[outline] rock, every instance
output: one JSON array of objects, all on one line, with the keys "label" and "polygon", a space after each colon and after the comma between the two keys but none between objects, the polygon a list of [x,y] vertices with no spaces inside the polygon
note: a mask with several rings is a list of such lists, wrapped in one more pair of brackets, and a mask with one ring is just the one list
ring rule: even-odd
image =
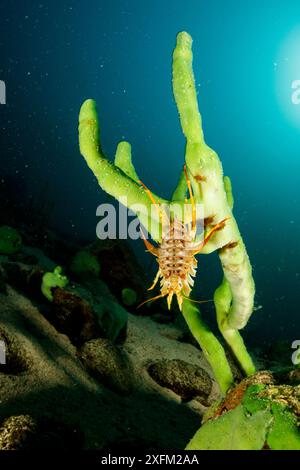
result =
[{"label": "rock", "polygon": [[0,373],[15,375],[25,372],[29,367],[29,359],[22,346],[19,342],[13,335],[8,332],[6,328],[0,326],[0,340],[4,342],[5,348],[5,364],[0,364]]},{"label": "rock", "polygon": [[[0,324],[13,337],[20,352],[27,355],[29,362],[29,368],[23,372],[12,375],[2,370],[0,374],[0,427],[4,420],[11,416],[27,414],[36,419],[38,427],[35,435],[26,446],[26,450],[49,449],[53,450],[95,449],[118,444],[143,446],[153,449],[182,449],[199,425],[204,407],[182,406],[179,400],[170,399],[166,390],[155,383],[147,373],[144,365],[164,358],[168,359],[179,358],[195,364],[206,364],[201,352],[192,347],[167,338],[160,334],[161,327],[149,318],[129,314],[128,337],[123,348],[127,355],[134,371],[134,379],[131,380],[133,392],[127,396],[114,392],[98,379],[84,366],[77,349],[65,334],[60,334],[45,317],[55,318],[52,302],[34,302],[8,285],[7,296],[1,295],[1,305]],[[122,372],[124,379],[120,386],[124,390],[124,382],[128,382],[129,372]],[[104,362],[110,360],[111,352],[107,352]],[[96,344],[96,351],[101,348]]]},{"label": "rock", "polygon": [[43,296],[41,290],[42,279],[44,274],[44,270],[38,266],[29,266],[21,263],[15,262],[3,262],[2,265],[3,271],[3,275],[6,282],[22,292],[26,293],[32,298],[38,301],[43,301]]},{"label": "rock", "polygon": [[[67,334],[74,344],[79,345],[87,341],[100,337],[105,337],[117,343],[121,337],[126,337],[126,331],[128,315],[125,309],[116,302],[108,291],[107,286],[99,280],[94,280],[92,284],[88,284],[88,287],[93,287],[92,291],[77,285],[72,293],[70,290],[59,288],[54,289],[53,300],[54,312],[47,317],[59,331]],[[95,282],[98,287],[98,293],[94,292]]]},{"label": "rock", "polygon": [[75,345],[79,345],[93,338],[104,336],[104,332],[101,328],[94,312],[90,304],[78,295],[67,290],[59,287],[53,290],[53,308],[47,318],[56,327],[58,331],[67,335]]},{"label": "rock", "polygon": [[87,300],[92,307],[94,311],[100,326],[104,330],[105,334],[104,336],[114,342],[119,342],[120,338],[126,338],[128,316],[128,312],[118,302],[115,296],[110,291],[107,285],[99,279],[91,278],[85,281],[84,288],[78,286],[76,290],[81,296]]},{"label": "rock", "polygon": [[26,450],[30,451],[37,450],[48,450],[52,449],[59,450],[73,450],[82,448],[83,444],[83,435],[79,428],[75,426],[67,426],[57,421],[43,417],[37,421],[29,415],[20,415],[7,418],[0,427],[0,450]]},{"label": "rock", "polygon": [[[143,270],[137,261],[134,254],[128,245],[124,240],[97,240],[88,247],[90,252],[97,258],[101,266],[101,275],[114,295],[116,296],[120,303],[122,303],[122,290],[129,288],[133,290],[136,294],[138,303],[146,299],[146,293],[149,282]],[[134,305],[132,308],[132,313],[137,314],[141,314],[148,309],[142,307],[137,311]]]},{"label": "rock", "polygon": [[279,384],[283,383],[289,385],[299,385],[300,383],[300,368],[299,368],[295,366],[294,368],[285,368],[281,369],[279,368],[272,371],[272,374],[275,380],[275,384]]},{"label": "rock", "polygon": [[131,365],[127,356],[123,350],[119,347],[114,345],[110,340],[104,339],[95,339],[84,344],[80,351],[80,356],[84,364],[99,381],[119,395],[127,395],[131,393],[133,386],[133,373]]},{"label": "rock", "polygon": [[17,416],[12,416],[6,419],[2,424],[0,428],[0,450],[21,450],[27,447],[29,442],[34,435],[36,431],[36,422],[31,416],[27,415],[21,415]]},{"label": "rock", "polygon": [[188,363],[179,359],[172,359],[170,360],[162,360],[152,364],[147,369],[149,374],[158,384],[171,390],[180,396],[185,401],[191,400],[195,397],[203,398],[205,403],[211,391],[212,385],[212,380],[206,371],[202,368],[193,364]]}]

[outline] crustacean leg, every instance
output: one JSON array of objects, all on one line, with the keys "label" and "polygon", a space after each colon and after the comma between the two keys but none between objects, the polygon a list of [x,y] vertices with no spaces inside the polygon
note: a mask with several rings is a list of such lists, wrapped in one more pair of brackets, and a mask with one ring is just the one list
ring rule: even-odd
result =
[{"label": "crustacean leg", "polygon": [[158,248],[152,245],[147,239],[141,227],[140,228],[141,237],[144,243],[146,248],[149,252],[155,256],[158,256]]},{"label": "crustacean leg", "polygon": [[221,221],[212,227],[212,228],[206,235],[203,241],[201,241],[198,245],[194,246],[194,248],[193,255],[194,255],[198,254],[201,250],[208,242],[214,234],[216,232],[224,228],[226,221],[230,219],[230,217],[226,217]]},{"label": "crustacean leg", "polygon": [[161,275],[161,273],[160,269],[159,269],[153,282],[153,283],[150,288],[147,289],[148,291],[153,290],[157,283]]}]

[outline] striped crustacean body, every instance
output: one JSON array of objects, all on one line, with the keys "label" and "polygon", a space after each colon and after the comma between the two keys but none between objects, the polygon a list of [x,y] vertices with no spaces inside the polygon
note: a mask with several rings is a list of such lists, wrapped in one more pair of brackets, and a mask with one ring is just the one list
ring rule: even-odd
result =
[{"label": "striped crustacean body", "polygon": [[[140,181],[151,200],[159,212],[163,227],[163,231],[161,240],[157,247],[153,246],[146,238],[141,228],[141,236],[148,251],[156,257],[159,267],[157,274],[152,285],[148,290],[152,290],[160,279],[160,294],[141,303],[140,306],[150,301],[167,296],[168,309],[170,310],[173,296],[176,296],[180,311],[182,308],[183,298],[188,298],[194,283],[193,277],[196,275],[197,261],[195,257],[212,237],[214,233],[223,228],[229,217],[227,217],[216,224],[206,233],[201,241],[196,241],[196,216],[195,203],[190,182],[186,168],[184,166],[184,171],[192,209],[192,219],[191,224],[185,224],[176,218],[170,221],[167,215],[157,203],[149,189]],[[163,224],[163,219],[167,217],[167,224]],[[211,223],[214,217],[211,217]]]},{"label": "striped crustacean body", "polygon": [[193,238],[190,233],[185,227],[183,223],[175,219],[170,225],[168,232],[163,238],[161,243],[157,248],[157,260],[159,267],[158,273],[160,279],[161,296],[167,296],[168,309],[170,308],[173,296],[176,295],[180,311],[183,300],[183,295],[187,297],[190,293],[194,283],[193,277],[196,275],[197,261],[194,255],[195,245]]}]

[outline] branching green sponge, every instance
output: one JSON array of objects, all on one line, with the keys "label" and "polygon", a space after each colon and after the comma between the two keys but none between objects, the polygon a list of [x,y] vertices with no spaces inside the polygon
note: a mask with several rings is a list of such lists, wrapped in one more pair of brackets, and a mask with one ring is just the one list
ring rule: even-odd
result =
[{"label": "branching green sponge", "polygon": [[192,64],[192,39],[186,32],[178,34],[176,47],[173,56],[173,90],[180,117],[181,124],[186,140],[186,151],[185,160],[192,176],[193,189],[196,197],[204,206],[204,218],[208,219],[214,216],[212,220],[221,220],[226,217],[230,217],[224,229],[207,244],[201,253],[208,253],[218,250],[225,277],[229,283],[232,299],[227,315],[228,324],[235,329],[240,329],[245,326],[253,310],[254,296],[254,285],[251,267],[248,256],[230,206],[233,202],[230,181],[227,177],[224,184],[223,171],[221,162],[217,155],[205,142],[202,127],[202,122],[198,107]]},{"label": "branching green sponge", "polygon": [[[224,280],[215,295],[215,303],[220,331],[236,356],[246,374],[252,374],[255,369],[237,330],[242,329],[246,324],[253,310],[255,289],[250,262],[236,222],[232,212],[233,202],[230,179],[223,176],[222,164],[216,153],[205,143],[202,127],[202,120],[199,112],[192,66],[192,39],[188,33],[182,32],[177,35],[177,41],[173,56],[173,90],[183,132],[186,138],[185,162],[190,177],[196,204],[201,204],[204,209],[203,217],[207,222],[206,231],[210,230],[214,224],[228,217],[225,228],[216,233],[202,250],[203,255],[217,250],[219,255],[224,274]],[[87,99],[82,105],[79,117],[79,138],[80,150],[102,189],[135,212],[154,240],[159,241],[161,232],[161,221],[158,210],[151,210],[152,203],[145,189],[139,182],[137,173],[132,163],[130,143],[122,142],[117,147],[114,164],[107,159],[101,147],[99,126],[95,102]],[[183,314],[191,330],[211,365],[221,388],[225,392],[234,380],[223,347],[204,322],[197,307],[186,299],[183,304]],[[155,201],[169,210],[171,217],[176,217],[186,223],[190,222],[192,217],[191,203],[186,211],[181,210],[185,206],[186,190],[186,181],[182,172],[176,187],[170,200],[166,200],[157,195],[153,194]]]},{"label": "branching green sponge", "polygon": [[50,301],[54,300],[53,299],[52,289],[56,287],[65,287],[68,283],[68,279],[66,276],[62,275],[62,268],[58,265],[54,270],[53,272],[48,272],[43,275],[42,281],[41,290],[45,297]]}]

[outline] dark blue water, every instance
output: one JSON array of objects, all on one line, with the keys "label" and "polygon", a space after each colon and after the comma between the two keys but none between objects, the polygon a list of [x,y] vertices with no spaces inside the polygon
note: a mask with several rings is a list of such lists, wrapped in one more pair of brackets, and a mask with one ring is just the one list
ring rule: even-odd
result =
[{"label": "dark blue water", "polygon": [[[300,283],[299,225],[300,107],[291,104],[291,80],[300,79],[300,2],[296,0],[285,2],[261,1],[210,1],[194,0],[165,2],[115,1],[2,1],[0,5],[0,79],[7,83],[7,105],[0,105],[1,184],[9,184],[21,205],[29,199],[37,200],[43,190],[54,205],[50,223],[59,231],[77,239],[94,237],[97,220],[95,216],[96,206],[108,198],[99,189],[78,150],[77,135],[78,111],[83,100],[90,97],[97,101],[100,115],[103,147],[108,156],[113,157],[117,143],[124,138],[131,143],[136,167],[142,180],[157,193],[169,198],[183,164],[184,142],[172,94],[171,79],[171,57],[177,31],[187,30],[194,39],[194,68],[207,143],[219,153],[226,174],[231,176],[235,198],[235,213],[252,261],[257,288],[257,303],[264,307],[255,313],[246,331],[248,340],[258,344],[269,343],[278,339],[294,340],[300,337],[299,303]],[[216,256],[201,257],[201,298],[209,297],[221,278]],[[139,240],[135,247],[139,254],[142,248]],[[150,263],[143,261],[146,271]]]}]

